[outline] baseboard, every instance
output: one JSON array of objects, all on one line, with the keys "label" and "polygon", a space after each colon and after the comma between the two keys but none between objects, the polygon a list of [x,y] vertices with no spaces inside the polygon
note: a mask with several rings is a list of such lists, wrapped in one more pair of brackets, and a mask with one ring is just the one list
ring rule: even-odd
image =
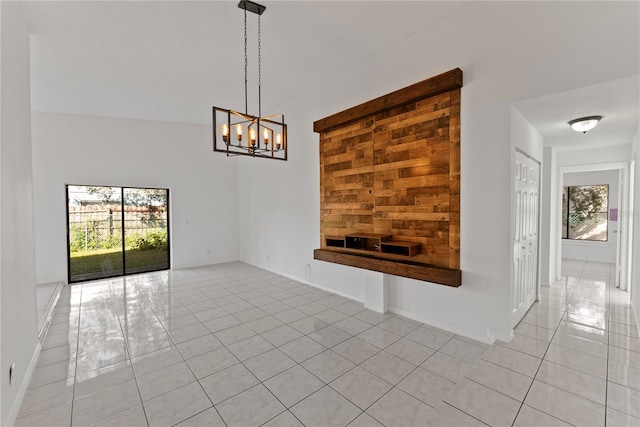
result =
[{"label": "baseboard", "polygon": [[[481,336],[462,328],[457,327],[437,321],[397,307],[389,306],[389,312],[423,323],[430,326],[436,327],[455,334],[491,345],[496,339],[492,334],[489,336]],[[513,331],[511,331],[511,335],[513,335]]]},{"label": "baseboard", "polygon": [[303,284],[311,286],[315,288],[319,289],[362,303],[365,303],[362,299],[335,289],[329,288],[319,284],[311,282],[291,274],[269,268],[262,266],[253,264],[246,261],[241,261],[247,264],[270,272],[285,277]]},{"label": "baseboard", "polygon": [[[433,320],[402,309],[397,307],[389,307],[389,312],[432,326],[469,338],[488,344],[492,344],[496,339],[493,335],[489,336],[480,336],[462,328],[456,328],[444,323]],[[306,280],[291,274],[269,268],[264,266],[256,265],[246,261],[242,261],[249,265],[271,272],[298,282],[307,285],[362,303],[364,303],[363,299],[358,298],[340,291],[317,284]],[[513,336],[513,329],[508,338],[509,342]]]},{"label": "baseboard", "polygon": [[512,342],[510,341],[514,338],[515,334],[514,330],[513,329],[509,332],[508,341],[505,342]]},{"label": "baseboard", "polygon": [[67,285],[64,282],[60,281],[56,287],[55,291],[55,295],[53,297],[53,301],[45,317],[45,319],[39,331],[38,339],[42,342],[51,323],[51,319],[52,319],[55,308],[59,300],[63,287]]},{"label": "baseboard", "polygon": [[23,381],[17,394],[11,409],[9,412],[7,420],[7,425],[10,426],[14,425],[25,395],[27,391],[31,379],[42,347],[42,342],[39,340],[36,346],[32,357],[28,367]]},{"label": "baseboard", "polygon": [[28,367],[23,381],[17,394],[13,405],[9,413],[7,421],[9,426],[14,425],[16,420],[25,395],[27,391],[34,371],[36,366],[39,355],[41,351],[42,345],[47,334],[55,308],[59,300],[63,287],[67,286],[64,281],[60,281],[54,292],[53,301],[42,327],[39,332],[38,337],[38,341]]},{"label": "baseboard", "polygon": [[338,290],[331,288],[315,283],[306,280],[290,274],[266,268],[258,266],[255,267],[264,269],[271,272],[282,276],[306,285],[319,289],[362,303],[365,303],[362,299]]}]

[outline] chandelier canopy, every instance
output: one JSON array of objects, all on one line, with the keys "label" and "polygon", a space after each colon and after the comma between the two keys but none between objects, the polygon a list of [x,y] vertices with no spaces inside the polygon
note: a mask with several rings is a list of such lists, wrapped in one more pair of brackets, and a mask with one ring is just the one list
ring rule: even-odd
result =
[{"label": "chandelier canopy", "polygon": [[[224,152],[227,156],[238,155],[244,155],[281,160],[287,160],[287,127],[285,123],[283,114],[279,114],[263,117],[261,109],[261,23],[260,18],[266,9],[266,7],[248,0],[243,0],[238,3],[239,8],[244,10],[244,83],[245,109],[244,113],[224,108],[212,107],[213,123],[213,147],[215,152]],[[248,114],[247,72],[248,68],[247,45],[247,11],[258,15],[258,37],[257,41],[258,51],[258,116]]]}]

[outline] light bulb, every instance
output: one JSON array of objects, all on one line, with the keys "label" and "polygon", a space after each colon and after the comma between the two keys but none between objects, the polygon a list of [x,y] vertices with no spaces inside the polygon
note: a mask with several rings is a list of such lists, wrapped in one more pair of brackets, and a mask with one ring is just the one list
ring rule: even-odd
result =
[{"label": "light bulb", "polygon": [[266,147],[269,143],[269,131],[266,127],[263,131],[263,139]]},{"label": "light bulb", "polygon": [[241,124],[237,124],[236,127],[236,133],[238,141],[242,141],[242,132],[243,134],[242,126]]},{"label": "light bulb", "polygon": [[222,124],[222,134],[223,140],[226,144],[227,143],[229,142],[229,128],[228,124]]}]

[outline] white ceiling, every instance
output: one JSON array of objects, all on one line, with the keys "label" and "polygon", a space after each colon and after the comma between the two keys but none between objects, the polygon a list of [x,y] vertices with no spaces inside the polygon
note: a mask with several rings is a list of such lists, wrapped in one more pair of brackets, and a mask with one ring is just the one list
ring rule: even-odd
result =
[{"label": "white ceiling", "polygon": [[[31,34],[32,105],[33,111],[40,111],[209,124],[211,105],[243,110],[243,11],[237,7],[237,1],[133,1],[21,2]],[[387,2],[363,1],[264,1],[267,9],[262,18],[263,111],[278,111],[279,106],[337,74],[355,69],[380,53],[398,48],[405,40],[447,23],[451,17],[472,5],[478,8],[479,2],[433,1]],[[628,141],[638,128],[640,88],[636,76],[519,102],[515,105],[545,138],[545,144],[566,148],[619,144]],[[539,31],[522,50],[513,46],[508,34],[501,34],[500,20],[505,18],[494,13],[498,4],[486,4],[494,22],[478,19],[478,28],[452,28],[451,34],[443,33],[437,37],[473,38],[475,34],[490,34],[501,45],[487,50],[486,56],[509,51],[515,61],[530,50],[532,54],[553,44],[573,42],[572,30],[558,25],[553,14],[539,15],[549,21],[548,31]],[[605,115],[600,126],[585,135],[571,131],[566,121],[585,115]],[[249,14],[250,100],[255,100],[255,67],[256,15]]]},{"label": "white ceiling", "polygon": [[[625,78],[516,103],[516,107],[523,115],[543,136],[545,146],[554,146],[561,150],[592,148],[610,145],[611,146],[629,143],[638,131],[640,124],[640,75]],[[567,122],[573,119],[593,115],[604,116],[598,126],[585,134],[573,131]]]},{"label": "white ceiling", "polygon": [[[243,12],[235,1],[157,2],[24,2],[23,9],[32,37],[32,106],[35,111],[61,112],[199,123],[209,123],[211,105],[244,110],[243,85]],[[469,2],[269,2],[262,18],[262,55],[263,107],[272,109],[331,74],[350,67],[436,21],[466,6]],[[249,35],[250,99],[256,99],[256,14],[248,15]]]}]

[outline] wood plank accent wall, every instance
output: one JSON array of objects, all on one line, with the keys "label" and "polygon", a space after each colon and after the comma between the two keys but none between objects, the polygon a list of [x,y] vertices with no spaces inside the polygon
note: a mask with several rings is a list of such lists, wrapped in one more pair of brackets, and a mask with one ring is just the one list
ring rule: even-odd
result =
[{"label": "wood plank accent wall", "polygon": [[[349,252],[340,248],[326,246],[326,238],[362,233],[392,234],[394,240],[417,242],[421,244],[421,253],[410,257],[363,254],[363,259],[336,256],[316,251],[316,258],[455,286],[460,286],[460,94],[462,84],[462,70],[455,69],[315,122],[314,129],[320,137],[321,251]],[[389,262],[398,264],[396,269]],[[375,262],[384,259],[384,264]],[[429,271],[438,273],[430,276]]]}]

